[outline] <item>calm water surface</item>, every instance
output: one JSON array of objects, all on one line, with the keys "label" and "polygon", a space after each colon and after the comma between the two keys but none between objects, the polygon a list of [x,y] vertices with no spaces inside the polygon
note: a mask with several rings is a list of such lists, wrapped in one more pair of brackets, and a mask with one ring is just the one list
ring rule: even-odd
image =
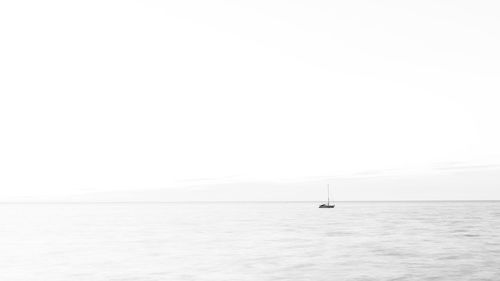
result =
[{"label": "calm water surface", "polygon": [[78,204],[0,204],[0,280],[16,281],[103,280],[143,281],[154,280],[253,280],[500,280],[500,202],[456,202],[338,203],[336,209],[318,209],[316,203],[160,203]]}]

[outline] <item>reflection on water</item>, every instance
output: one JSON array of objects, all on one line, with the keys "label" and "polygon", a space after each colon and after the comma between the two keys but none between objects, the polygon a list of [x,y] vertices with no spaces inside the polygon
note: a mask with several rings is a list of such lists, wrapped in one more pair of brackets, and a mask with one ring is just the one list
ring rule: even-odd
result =
[{"label": "reflection on water", "polygon": [[131,281],[164,280],[413,280],[500,280],[500,202],[340,203],[333,209],[318,209],[316,203],[239,203],[97,204],[0,204],[0,280],[52,280],[127,280]]}]

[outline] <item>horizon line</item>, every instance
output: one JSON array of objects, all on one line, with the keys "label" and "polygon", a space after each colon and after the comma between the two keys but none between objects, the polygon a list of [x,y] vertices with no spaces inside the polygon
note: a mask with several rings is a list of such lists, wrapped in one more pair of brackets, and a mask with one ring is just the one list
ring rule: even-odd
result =
[{"label": "horizon line", "polygon": [[[194,203],[320,203],[325,200],[289,200],[285,201],[269,200],[218,200],[208,200],[204,201],[200,200],[194,200],[192,201],[0,201],[0,204],[162,204],[183,203],[187,204]],[[430,202],[500,202],[500,199],[474,199],[470,200],[436,199],[430,200],[343,200],[332,202],[335,203],[378,203],[376,202],[385,203],[407,203]]]}]

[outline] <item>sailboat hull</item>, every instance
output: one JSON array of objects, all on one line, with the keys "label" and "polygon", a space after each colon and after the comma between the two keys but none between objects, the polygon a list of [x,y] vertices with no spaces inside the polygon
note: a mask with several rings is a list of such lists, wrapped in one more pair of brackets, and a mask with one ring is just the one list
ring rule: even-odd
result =
[{"label": "sailboat hull", "polygon": [[318,207],[320,208],[334,208],[335,206],[336,205],[331,205],[323,204]]}]

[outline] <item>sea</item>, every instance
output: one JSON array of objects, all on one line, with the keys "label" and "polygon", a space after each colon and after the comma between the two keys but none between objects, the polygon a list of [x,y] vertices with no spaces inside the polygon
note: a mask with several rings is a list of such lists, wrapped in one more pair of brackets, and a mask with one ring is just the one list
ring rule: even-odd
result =
[{"label": "sea", "polygon": [[161,281],[204,281],[316,280],[331,280],[500,280],[500,202],[492,201],[460,202],[337,202],[335,209],[318,209],[319,202],[280,202],[116,203],[18,203],[0,204],[0,280],[11,281]]}]

